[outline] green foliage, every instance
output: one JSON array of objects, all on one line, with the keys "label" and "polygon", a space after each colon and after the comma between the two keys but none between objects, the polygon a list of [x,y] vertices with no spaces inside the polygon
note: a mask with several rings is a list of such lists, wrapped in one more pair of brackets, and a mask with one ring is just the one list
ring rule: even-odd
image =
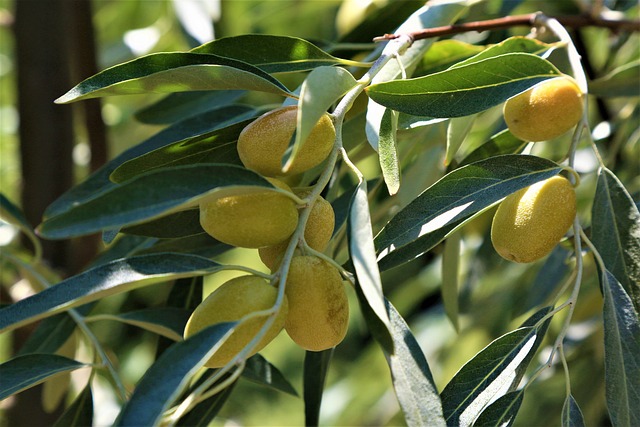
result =
[{"label": "green foliage", "polygon": [[[353,13],[353,25],[338,37],[330,31],[314,37],[282,34],[285,23],[264,12],[262,2],[229,2],[219,25],[223,37],[198,46],[128,58],[83,81],[58,99],[59,104],[118,95],[151,95],[134,117],[154,129],[154,135],[121,134],[127,148],[51,204],[35,232],[14,203],[0,194],[1,224],[27,236],[31,251],[12,241],[2,247],[3,281],[31,283],[31,296],[19,297],[18,284],[5,289],[16,301],[0,306],[0,333],[10,338],[16,329],[37,324],[24,345],[0,365],[1,399],[80,368],[92,371],[89,380],[69,390],[59,425],[88,425],[104,409],[92,402],[98,390],[116,399],[115,425],[215,425],[221,417],[247,424],[478,426],[639,424],[640,366],[640,230],[637,127],[628,124],[638,117],[638,34],[613,35],[607,28],[579,29],[583,62],[599,72],[587,79],[581,64],[566,52],[575,46],[567,34],[540,18],[534,38],[503,27],[464,38],[400,38],[374,45],[371,35],[401,34],[473,20],[495,18],[497,4],[506,15],[538,3],[449,0],[440,2],[374,2],[359,15],[344,2],[339,13]],[[298,105],[297,127],[281,163],[286,170],[319,117],[329,112],[337,133],[334,150],[324,163],[288,181],[292,187],[302,187],[331,201],[336,217],[333,239],[323,254],[314,253],[301,238],[305,227],[296,229],[277,272],[257,263],[255,251],[233,248],[212,238],[200,227],[198,204],[205,198],[273,188],[265,178],[243,166],[235,149],[239,133],[260,114],[283,105]],[[202,367],[241,322],[220,323],[184,339],[183,330],[189,316],[207,294],[229,274],[259,274],[280,288],[275,308],[280,308],[289,265],[296,250],[331,260],[350,288],[351,319],[347,338],[333,350],[303,353],[282,334],[259,354],[213,370]],[[560,173],[575,179],[579,212],[573,227],[543,261],[520,266],[500,259],[490,245],[491,210],[508,195]],[[520,140],[506,130],[499,108],[507,99],[561,73],[575,76],[590,91],[588,112],[574,134],[535,144]],[[70,239],[102,232],[104,247],[97,258],[78,274],[59,279],[41,260],[41,239]],[[299,2],[302,10],[334,17],[339,2]],[[75,334],[84,340],[72,358],[61,355],[64,344]],[[296,199],[303,222],[313,199]],[[233,18],[247,26],[236,37],[227,26]],[[545,5],[547,15],[567,14],[556,5]],[[289,8],[273,16],[294,16],[297,9]],[[262,22],[252,21],[247,12],[249,5]],[[632,16],[637,6],[616,10]],[[96,372],[109,379],[109,385],[98,382]],[[387,404],[390,386],[397,399]]]}]

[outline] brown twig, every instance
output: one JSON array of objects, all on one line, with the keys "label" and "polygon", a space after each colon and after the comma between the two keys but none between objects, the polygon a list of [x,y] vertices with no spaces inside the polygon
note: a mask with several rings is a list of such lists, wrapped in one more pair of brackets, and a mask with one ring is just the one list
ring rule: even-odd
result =
[{"label": "brown twig", "polygon": [[[535,26],[540,13],[532,13],[530,14],[510,16],[490,20],[470,22],[461,24],[430,28],[406,34],[415,40],[474,31],[478,32],[502,28],[507,28],[517,26]],[[578,28],[588,26],[594,26],[607,28],[615,30],[640,31],[640,21],[636,20],[615,20],[589,16],[585,15],[571,16],[556,17],[555,19],[565,26],[573,28]],[[385,34],[385,35],[373,38],[375,42],[397,39],[400,35],[398,34]]]}]

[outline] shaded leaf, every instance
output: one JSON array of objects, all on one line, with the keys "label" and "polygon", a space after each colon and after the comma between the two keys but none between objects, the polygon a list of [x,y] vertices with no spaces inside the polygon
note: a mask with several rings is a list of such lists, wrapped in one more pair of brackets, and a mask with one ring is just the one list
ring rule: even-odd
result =
[{"label": "shaded leaf", "polygon": [[412,427],[431,426],[445,426],[442,404],[426,359],[418,343],[404,320],[389,301],[386,301],[390,319],[391,336],[393,337],[394,353],[385,353],[391,372],[394,389],[408,426]]},{"label": "shaded leaf", "polygon": [[457,117],[450,119],[447,129],[447,138],[445,160],[445,165],[449,165],[454,158],[458,150],[469,133],[476,119],[476,115],[469,115],[471,116]]},{"label": "shaded leaf", "polygon": [[465,166],[450,172],[426,190],[391,219],[376,237],[375,241],[379,256],[379,266],[382,271],[411,260],[432,248],[466,220],[510,194],[518,190],[555,175],[561,171],[561,167],[547,159],[526,155],[505,155],[494,157]]},{"label": "shaded leaf", "polygon": [[527,145],[528,143],[513,136],[509,130],[506,129],[494,135],[486,142],[467,155],[458,165],[459,167],[495,156],[521,153]]},{"label": "shaded leaf", "polygon": [[263,356],[256,354],[247,360],[242,375],[245,378],[254,382],[294,396],[298,396],[297,392],[291,384],[277,368],[266,360]]},{"label": "shaded leaf", "polygon": [[52,354],[29,354],[15,357],[6,362],[0,364],[0,400],[4,399],[12,395],[34,386],[48,379],[55,375],[74,370],[87,366],[88,365],[62,356]]},{"label": "shaded leaf", "polygon": [[123,228],[121,232],[135,235],[162,238],[174,238],[192,236],[199,234],[204,233],[199,221],[199,209],[189,209],[165,216],[159,218],[155,220],[132,226]]},{"label": "shaded leaf", "polygon": [[96,315],[86,318],[86,321],[93,321],[108,320],[117,321],[136,326],[173,340],[178,341],[182,340],[184,328],[192,312],[185,309],[170,307],[155,307],[118,314],[102,314]]},{"label": "shaded leaf", "polygon": [[621,284],[609,271],[605,270],[601,275],[601,282],[604,298],[603,316],[604,320],[605,378],[607,405],[613,426],[633,426],[640,425],[640,407],[638,403],[640,399],[640,322],[631,300]]},{"label": "shaded leaf", "polygon": [[490,58],[466,65],[426,76],[413,79],[392,81],[369,86],[366,90],[372,100],[386,107],[412,115],[437,117],[460,117],[480,112],[496,105],[542,81],[561,74],[550,62],[531,54],[513,53]]},{"label": "shaded leaf", "polygon": [[453,39],[436,41],[422,57],[419,67],[414,76],[418,76],[430,74],[441,71],[465,59],[472,57],[485,49],[485,47],[476,45]]},{"label": "shaded leaf", "polygon": [[90,384],[88,384],[79,395],[75,398],[73,402],[55,422],[54,427],[84,427],[93,425],[93,398]]},{"label": "shaded leaf", "polygon": [[160,357],[145,373],[135,389],[130,399],[124,406],[116,421],[115,425],[124,426],[158,425],[163,414],[186,387],[191,378],[219,348],[227,337],[233,332],[236,322],[214,324],[204,329],[184,340],[169,347]]},{"label": "shaded leaf", "polygon": [[142,248],[134,253],[138,255],[147,254],[167,253],[169,252],[190,254],[210,258],[221,254],[232,248],[232,246],[222,243],[214,239],[206,233],[202,233],[196,235],[170,239],[163,239],[156,242],[151,246]]},{"label": "shaded leaf", "polygon": [[514,422],[523,400],[524,394],[524,390],[520,390],[508,393],[498,399],[492,403],[484,410],[473,424],[474,427],[510,427]]},{"label": "shaded leaf", "polygon": [[172,93],[152,104],[143,108],[135,113],[135,118],[142,123],[155,124],[168,124],[177,122],[206,112],[224,107],[232,103],[242,96],[246,92],[239,90],[219,90],[217,91],[197,91]]},{"label": "shaded leaf", "polygon": [[606,75],[602,77],[589,82],[588,88],[590,93],[600,97],[635,97],[640,96],[640,88],[638,84],[640,77],[640,60],[635,60],[615,69]]},{"label": "shaded leaf", "polygon": [[497,44],[490,46],[471,58],[459,62],[450,68],[456,68],[478,62],[490,58],[510,53],[526,53],[538,55],[549,51],[561,46],[560,43],[547,44],[533,38],[519,36],[515,36],[507,39]]},{"label": "shaded leaf", "polygon": [[237,36],[221,38],[205,44],[194,49],[190,52],[213,54],[242,61],[253,65],[268,73],[304,71],[313,69],[320,66],[345,65],[367,65],[358,62],[336,58],[306,40],[294,37],[277,35],[255,34],[247,34]]},{"label": "shaded leaf", "polygon": [[598,180],[592,210],[591,239],[601,256],[607,269],[611,272],[622,285],[631,299],[636,311],[640,311],[640,214],[630,195],[616,176],[609,169],[603,168],[598,172]]},{"label": "shaded leaf", "polygon": [[39,258],[42,251],[41,244],[34,232],[32,227],[18,206],[13,203],[2,193],[0,193],[0,218],[8,223],[17,227],[24,233],[31,242],[34,248],[35,258]]},{"label": "shaded leaf", "polygon": [[571,394],[565,400],[562,410],[562,427],[584,427],[585,424],[582,412],[580,408],[575,400]]},{"label": "shaded leaf", "polygon": [[318,426],[320,410],[325,381],[327,373],[334,349],[331,348],[326,350],[317,352],[306,351],[304,362],[304,375],[303,382],[304,386],[303,393],[305,408],[305,426]]},{"label": "shaded leaf", "polygon": [[119,95],[153,93],[169,93],[189,91],[242,89],[268,92],[286,96],[290,96],[288,89],[272,76],[257,68],[244,62],[209,54],[201,54],[189,52],[174,52],[170,53],[154,53],[109,68],[83,81],[54,102],[62,104],[97,97]]},{"label": "shaded leaf", "polygon": [[272,188],[271,184],[258,174],[238,166],[219,164],[195,164],[155,170],[138,176],[101,194],[97,198],[78,205],[63,213],[45,220],[38,228],[38,232],[46,238],[55,239],[65,238],[89,234],[103,230],[111,230],[139,223],[195,206],[202,197],[214,191],[219,191],[221,187],[252,186]]},{"label": "shaded leaf", "polygon": [[208,259],[192,255],[174,254],[159,254],[157,255],[146,255],[117,260],[88,270],[0,310],[0,331],[17,328],[23,325],[60,312],[107,296],[163,281],[211,273],[221,269],[220,265]]},{"label": "shaded leaf", "polygon": [[442,256],[442,286],[441,291],[445,312],[457,332],[459,330],[459,325],[458,316],[459,312],[458,291],[461,236],[461,232],[454,232],[446,239]]}]

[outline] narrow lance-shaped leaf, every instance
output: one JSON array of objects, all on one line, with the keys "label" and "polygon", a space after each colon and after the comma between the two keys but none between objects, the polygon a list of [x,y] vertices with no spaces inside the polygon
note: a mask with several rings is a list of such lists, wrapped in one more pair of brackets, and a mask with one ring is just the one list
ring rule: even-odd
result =
[{"label": "narrow lance-shaped leaf", "polygon": [[58,215],[47,219],[38,228],[39,233],[46,238],[57,239],[84,235],[104,230],[111,230],[140,223],[187,208],[195,206],[200,198],[214,191],[220,191],[225,186],[229,192],[236,186],[248,186],[242,191],[251,191],[251,187],[273,188],[269,182],[256,173],[237,166],[217,164],[196,164],[156,170],[138,176],[101,194],[96,198]]},{"label": "narrow lance-shaped leaf", "polygon": [[412,202],[395,215],[376,237],[375,241],[379,256],[380,269],[385,270],[411,260],[432,248],[466,220],[510,194],[520,189],[558,174],[561,170],[560,166],[546,159],[527,155],[504,155],[483,160],[452,171],[422,193]]},{"label": "narrow lance-shaped leaf", "polygon": [[218,91],[202,91],[180,92],[172,93],[157,101],[137,111],[134,115],[137,121],[149,124],[166,124],[175,123],[188,118],[213,110],[220,109],[231,104],[246,93],[241,90],[220,90]]},{"label": "narrow lance-shaped leaf", "polygon": [[190,52],[199,53],[214,54],[224,57],[236,59],[253,65],[268,73],[290,72],[310,70],[320,66],[347,65],[365,66],[369,64],[337,58],[329,54],[307,40],[289,36],[257,34],[246,34],[237,36],[220,38],[193,49]]},{"label": "narrow lance-shaped leaf", "polygon": [[378,151],[380,164],[384,180],[390,195],[396,194],[399,190],[401,177],[400,173],[400,169],[396,147],[396,140],[398,117],[397,113],[387,108],[383,115],[380,126],[379,143]]},{"label": "narrow lance-shaped leaf", "polygon": [[123,408],[116,421],[115,426],[125,426],[158,425],[164,413],[181,393],[192,377],[218,349],[235,328],[236,322],[214,324],[202,330],[185,340],[177,343],[168,348],[160,357],[146,372],[135,389],[130,399]]},{"label": "narrow lance-shaped leaf", "polygon": [[592,208],[592,226],[591,239],[601,256],[607,269],[620,282],[631,299],[636,311],[640,312],[640,213],[633,200],[618,178],[609,169],[603,168],[599,171],[597,186]]},{"label": "narrow lance-shaped leaf", "polygon": [[34,233],[32,227],[20,209],[7,198],[4,194],[0,193],[0,219],[1,219],[19,228],[33,244],[35,257],[38,258],[42,250],[40,241]]},{"label": "narrow lance-shaped leaf", "polygon": [[486,142],[474,150],[463,158],[458,165],[459,167],[492,157],[501,155],[521,153],[527,145],[529,143],[519,139],[512,135],[508,129],[506,129],[494,135]]},{"label": "narrow lance-shaped leaf", "polygon": [[0,310],[0,331],[14,329],[23,325],[60,312],[104,297],[155,283],[182,277],[188,277],[211,273],[221,269],[220,265],[208,259],[197,256],[180,254],[157,254],[121,259],[91,269],[72,277],[27,298],[23,299]]},{"label": "narrow lance-shaped leaf", "polygon": [[504,395],[492,403],[484,410],[473,424],[474,427],[510,427],[514,422],[523,400],[524,396],[524,389],[522,389],[517,391],[511,392]]},{"label": "narrow lance-shaped leaf", "polygon": [[477,62],[486,59],[510,53],[526,53],[538,55],[550,51],[562,45],[560,43],[548,44],[532,38],[518,36],[514,37],[511,37],[497,44],[493,45],[473,56],[452,66],[451,68],[457,68]]},{"label": "narrow lance-shaped leaf", "polygon": [[305,354],[304,367],[304,389],[303,394],[305,406],[305,426],[318,426],[321,404],[326,377],[334,349],[331,348],[326,350],[318,352],[307,351]]},{"label": "narrow lance-shaped leaf", "polygon": [[276,367],[259,354],[256,354],[247,360],[242,375],[245,378],[251,381],[294,396],[298,396],[298,394],[292,385]]},{"label": "narrow lance-shaped leaf", "polygon": [[584,417],[580,408],[575,400],[571,394],[565,400],[562,410],[562,427],[584,427],[585,425]]},{"label": "narrow lance-shaped leaf", "polygon": [[446,426],[443,414],[442,404],[425,356],[418,343],[404,320],[390,302],[386,301],[390,319],[391,334],[393,338],[394,348],[394,354],[385,353],[391,372],[394,389],[408,426],[412,427],[431,426]]},{"label": "narrow lance-shaped leaf", "polygon": [[368,199],[367,194],[367,181],[361,181],[353,196],[352,202],[350,207],[348,223],[349,249],[350,258],[354,268],[357,281],[357,288],[359,300],[372,334],[389,353],[394,353],[389,328],[389,319],[384,300],[381,278],[376,261]]},{"label": "narrow lance-shaped leaf", "polygon": [[447,129],[447,138],[445,158],[445,165],[449,165],[454,158],[458,150],[464,141],[471,129],[475,121],[476,115],[452,118],[449,122]]},{"label": "narrow lance-shaped leaf", "polygon": [[607,405],[613,426],[633,426],[640,425],[640,370],[640,320],[630,298],[618,280],[606,269],[601,275],[601,283],[604,296],[603,316],[604,320],[605,380]]},{"label": "narrow lance-shaped leaf", "polygon": [[184,328],[191,314],[188,310],[170,307],[155,307],[118,314],[104,314],[96,315],[86,318],[86,321],[92,321],[107,320],[116,321],[139,327],[176,341],[180,341],[182,339]]},{"label": "narrow lance-shaped leaf", "polygon": [[103,96],[154,93],[169,93],[190,91],[243,89],[268,92],[286,96],[291,95],[287,88],[269,74],[245,62],[210,54],[201,54],[189,52],[174,52],[172,53],[153,53],[109,68],[85,80],[57,99],[55,103],[66,103]]},{"label": "narrow lance-shaped leaf", "polygon": [[74,370],[87,366],[86,364],[61,356],[53,354],[26,354],[28,355],[18,356],[6,362],[0,364],[0,400],[4,399],[12,395],[38,384],[55,375]]},{"label": "narrow lance-shaped leaf", "polygon": [[82,427],[94,425],[93,420],[93,398],[90,384],[87,385],[74,400],[72,404],[69,406],[55,423],[53,427]]},{"label": "narrow lance-shaped leaf", "polygon": [[512,53],[490,58],[464,66],[413,79],[393,81],[372,85],[367,88],[367,93],[372,100],[386,107],[409,114],[438,118],[459,117],[481,112],[500,103],[542,81],[560,75],[559,71],[549,62],[534,55],[521,53]]},{"label": "narrow lance-shaped leaf", "polygon": [[445,242],[442,257],[442,285],[441,292],[444,306],[447,316],[457,332],[459,328],[458,313],[459,315],[458,291],[461,236],[461,232],[455,232],[450,235]]}]

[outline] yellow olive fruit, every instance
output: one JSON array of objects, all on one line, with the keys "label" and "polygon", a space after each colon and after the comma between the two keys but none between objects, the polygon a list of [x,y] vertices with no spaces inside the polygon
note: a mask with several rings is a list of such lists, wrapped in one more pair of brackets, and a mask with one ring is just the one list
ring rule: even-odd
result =
[{"label": "yellow olive fruit", "polygon": [[293,341],[305,350],[320,351],[336,346],[344,339],[348,327],[349,309],[347,297],[339,271],[329,263],[319,258],[311,256],[297,256],[292,259],[287,279],[285,291],[289,304],[289,311],[285,324],[285,329]]},{"label": "yellow olive fruit", "polygon": [[[312,206],[306,225],[304,236],[306,243],[313,249],[322,253],[326,248],[333,233],[335,222],[335,214],[331,204],[321,196],[318,196]],[[260,258],[266,266],[274,272],[277,268],[290,240],[272,246],[263,247],[258,250]],[[293,190],[299,197],[303,198],[308,195],[308,191],[304,192]]]},{"label": "yellow olive fruit", "polygon": [[503,200],[496,211],[492,224],[491,237],[494,248],[505,259],[521,263],[528,263],[539,259],[549,254],[562,238],[571,226],[576,215],[576,197],[574,188],[568,180],[561,176],[556,176],[520,190],[510,195]]},{"label": "yellow olive fruit", "polygon": [[[238,247],[253,248],[274,245],[288,239],[297,227],[298,219],[298,212],[296,204],[291,198],[271,190],[266,189],[234,195],[219,197],[213,196],[200,203],[200,224],[207,233],[219,241]],[[275,179],[267,178],[274,186],[284,190],[291,191],[287,185]]]},{"label": "yellow olive fruit", "polygon": [[299,149],[294,160],[286,174],[282,170],[282,159],[289,144],[297,125],[297,118],[298,110],[297,105],[275,109],[261,116],[244,128],[240,134],[237,143],[237,149],[241,160],[245,167],[255,171],[262,175],[273,177],[285,175],[294,175],[305,171],[319,164],[326,159],[333,147],[336,135],[333,123],[328,114],[324,114],[312,129],[308,137]]},{"label": "yellow olive fruit", "polygon": [[[219,323],[237,321],[250,313],[270,309],[275,304],[278,291],[264,279],[257,276],[250,275],[234,278],[224,283],[199,304],[187,322],[184,333],[186,338],[209,326]],[[207,362],[205,366],[212,368],[218,368],[223,366],[231,360],[255,337],[267,320],[266,315],[247,320],[240,324]],[[257,353],[275,338],[283,328],[288,311],[288,304],[286,296],[273,323],[258,344],[246,357],[249,357]]]},{"label": "yellow olive fruit", "polygon": [[507,100],[503,109],[504,119],[511,133],[522,140],[534,142],[549,140],[558,137],[577,125],[582,116],[584,105],[582,92],[575,81],[571,77],[565,76],[544,81],[530,89]]}]

